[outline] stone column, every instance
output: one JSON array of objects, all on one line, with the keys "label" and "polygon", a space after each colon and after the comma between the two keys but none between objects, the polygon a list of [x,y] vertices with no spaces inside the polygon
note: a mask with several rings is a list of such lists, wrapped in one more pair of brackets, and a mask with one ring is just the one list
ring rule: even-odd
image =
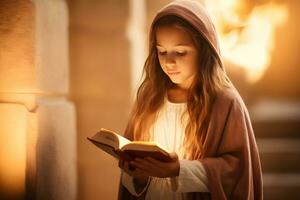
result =
[{"label": "stone column", "polygon": [[76,170],[76,129],[75,108],[72,102],[68,101],[69,85],[68,42],[68,11],[65,1],[61,0],[46,1],[42,0],[21,0],[13,1],[5,0],[0,2],[0,147],[0,198],[9,199],[76,199],[76,185],[77,181]]}]

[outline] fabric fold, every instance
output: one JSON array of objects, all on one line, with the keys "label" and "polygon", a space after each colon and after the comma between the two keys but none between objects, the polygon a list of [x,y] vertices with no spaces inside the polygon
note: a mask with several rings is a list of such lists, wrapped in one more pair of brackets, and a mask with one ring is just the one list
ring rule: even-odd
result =
[{"label": "fabric fold", "polygon": [[139,197],[144,194],[148,187],[150,183],[151,179],[149,178],[148,177],[148,181],[147,183],[141,192],[138,193],[135,188],[134,184],[133,177],[122,171],[121,176],[122,183],[127,189],[131,194],[137,197]]}]

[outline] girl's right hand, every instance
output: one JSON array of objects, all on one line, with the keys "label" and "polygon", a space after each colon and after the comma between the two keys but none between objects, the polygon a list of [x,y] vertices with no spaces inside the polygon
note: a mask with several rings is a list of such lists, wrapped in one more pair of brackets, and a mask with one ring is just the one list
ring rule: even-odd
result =
[{"label": "girl's right hand", "polygon": [[124,171],[131,176],[136,180],[138,184],[142,185],[146,185],[146,184],[148,181],[149,176],[145,175],[142,171],[137,168],[135,168],[135,169],[130,166],[129,162],[121,159],[119,161],[119,167]]}]

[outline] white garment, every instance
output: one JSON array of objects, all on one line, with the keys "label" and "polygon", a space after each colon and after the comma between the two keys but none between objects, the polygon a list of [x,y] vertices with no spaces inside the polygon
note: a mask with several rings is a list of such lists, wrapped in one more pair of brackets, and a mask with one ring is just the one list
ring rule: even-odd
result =
[{"label": "white garment", "polygon": [[146,192],[145,200],[152,200],[165,199],[163,200],[174,199],[179,200],[186,199],[186,192],[208,192],[207,183],[207,174],[201,162],[196,160],[183,160],[183,156],[181,148],[184,137],[184,130],[188,119],[188,115],[186,112],[186,103],[172,103],[166,99],[164,106],[159,113],[151,131],[151,140],[167,148],[170,152],[174,151],[178,154],[180,163],[180,169],[179,176],[175,177],[161,178],[155,177],[151,177],[143,191],[138,194],[136,192],[133,183],[133,177],[122,171],[122,184],[127,188],[129,192],[136,196],[139,196]]}]

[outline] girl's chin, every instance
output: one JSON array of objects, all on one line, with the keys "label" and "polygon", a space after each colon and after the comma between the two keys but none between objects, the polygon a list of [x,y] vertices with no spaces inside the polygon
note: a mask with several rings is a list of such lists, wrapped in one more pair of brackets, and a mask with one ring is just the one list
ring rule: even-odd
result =
[{"label": "girl's chin", "polygon": [[177,79],[172,79],[170,78],[171,81],[175,84],[181,84],[183,82]]},{"label": "girl's chin", "polygon": [[172,84],[173,82],[175,85],[179,85],[178,86],[183,84],[183,82],[181,81],[172,80]]},{"label": "girl's chin", "polygon": [[181,80],[177,79],[171,79],[170,77],[170,79],[172,82],[173,83],[178,86],[181,87],[183,86],[186,87],[186,85],[190,84],[186,81]]},{"label": "girl's chin", "polygon": [[177,76],[169,76],[170,80],[174,83],[180,84],[180,83],[184,82],[185,79],[179,76],[175,77]]}]

